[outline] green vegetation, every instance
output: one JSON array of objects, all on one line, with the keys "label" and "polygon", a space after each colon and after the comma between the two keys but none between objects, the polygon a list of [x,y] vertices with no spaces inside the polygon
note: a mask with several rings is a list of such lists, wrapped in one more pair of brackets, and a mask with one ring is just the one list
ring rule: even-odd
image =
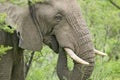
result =
[{"label": "green vegetation", "polygon": [[58,78],[56,72],[56,68],[57,58],[57,54],[55,53],[50,49],[46,46],[44,46],[44,47],[40,53],[38,52],[35,53],[35,54],[31,68],[29,72],[26,80],[58,80]]},{"label": "green vegetation", "polygon": [[102,59],[98,58],[100,59],[96,62],[96,65],[93,73],[90,80],[120,80],[120,75],[119,77],[120,73],[120,66],[119,68],[120,64],[120,60],[116,61],[112,60],[108,62],[105,61],[107,60],[100,58]]},{"label": "green vegetation", "polygon": [[[54,53],[51,49],[46,46],[45,46],[40,53],[38,52],[35,53],[35,54],[31,68],[29,72],[26,80],[59,80],[56,73],[56,67],[57,59],[58,55]],[[96,62],[94,71],[90,79],[88,80],[120,80],[120,60],[112,60],[108,61],[109,57],[105,57],[103,58],[99,56],[96,56]],[[70,61],[69,63],[71,63]]]},{"label": "green vegetation", "polygon": [[[120,54],[120,9],[116,8],[115,6],[111,4],[109,0],[78,0],[78,3],[80,3],[81,9],[88,26],[91,32],[93,37],[93,41],[96,48],[108,54],[108,56],[103,58],[103,57],[96,56],[96,63],[94,71],[90,79],[88,80],[120,80],[120,58],[119,60]],[[42,50],[41,52],[36,52],[30,70],[26,79],[27,80],[59,80],[56,73],[56,69],[57,57],[59,56],[47,47],[45,46]],[[9,0],[16,4],[26,4],[27,2],[27,0]],[[0,48],[0,53],[3,53],[5,49],[4,49],[2,45]],[[4,18],[0,18],[0,23],[3,21],[4,21],[5,14],[1,16]],[[120,5],[120,1],[118,0],[112,0],[119,5]],[[2,28],[3,30],[4,26],[0,24],[0,30]],[[29,53],[25,56],[29,56],[30,55]],[[71,67],[72,63],[71,65],[68,65]],[[36,0],[31,0],[34,1]],[[9,31],[8,28],[7,30]],[[1,48],[2,46],[2,50]]]},{"label": "green vegetation", "polygon": [[[5,23],[6,14],[4,13],[2,14],[0,14],[0,30],[3,30],[7,32],[12,33],[14,32],[14,29],[10,29]],[[10,46],[6,47],[2,45],[0,45],[0,59],[2,55],[5,54],[6,51],[12,49],[12,47],[8,47]]]},{"label": "green vegetation", "polygon": [[15,32],[14,31],[13,27],[12,29],[7,26],[9,25],[5,24],[5,22],[6,14],[4,13],[2,14],[0,14],[0,30],[3,30],[7,32],[11,33]]},{"label": "green vegetation", "polygon": [[[113,6],[109,1],[110,0],[88,0],[86,1],[80,1],[82,2],[81,7],[82,5],[83,14],[84,14],[88,25],[94,38],[93,39],[95,40],[93,40],[95,44],[95,47],[100,50],[104,51],[109,54],[112,53],[118,54],[120,49],[119,44],[120,46],[120,24],[119,26],[120,19],[120,15],[119,17],[120,10]],[[113,1],[117,1],[119,0],[115,0]],[[117,3],[118,5],[118,2]]]},{"label": "green vegetation", "polygon": [[[91,80],[120,80],[120,64],[120,60],[117,58],[120,57],[120,25],[119,26],[120,18],[120,9],[119,9],[113,5],[110,1],[110,0],[89,0],[83,1],[79,0],[81,4],[83,13],[87,22],[89,29],[90,29],[93,36],[93,40],[96,48],[107,53],[109,57],[101,58],[103,57],[97,57],[96,60],[97,60],[94,71],[90,79]],[[114,2],[118,5],[120,5],[120,4],[119,0],[112,0]]]},{"label": "green vegetation", "polygon": [[5,55],[5,52],[12,49],[12,47],[7,46],[9,47],[4,47],[2,44],[0,47],[0,58],[4,53]]}]

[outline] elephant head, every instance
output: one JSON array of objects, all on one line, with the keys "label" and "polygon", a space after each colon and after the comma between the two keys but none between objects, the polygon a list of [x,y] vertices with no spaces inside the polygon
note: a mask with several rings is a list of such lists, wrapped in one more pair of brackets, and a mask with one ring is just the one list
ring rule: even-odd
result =
[{"label": "elephant head", "polygon": [[[78,5],[76,0],[45,0],[47,1],[35,3],[34,5],[24,7],[20,7],[9,3],[0,4],[0,13],[6,12],[7,13],[7,17],[6,22],[7,24],[13,27],[15,26],[17,33],[19,37],[19,47],[30,50],[37,51],[41,50],[42,48],[42,44],[44,43],[46,44],[57,53],[59,53],[59,57],[57,65],[57,72],[60,79],[61,80],[66,80],[64,79],[71,80],[85,80],[89,78],[93,70],[94,66],[94,59],[95,57],[93,44],[92,42],[90,33],[87,27],[86,23],[83,18],[79,5]],[[67,58],[66,56],[67,54],[72,58],[74,63],[74,67],[72,71],[69,71],[67,65]]]}]

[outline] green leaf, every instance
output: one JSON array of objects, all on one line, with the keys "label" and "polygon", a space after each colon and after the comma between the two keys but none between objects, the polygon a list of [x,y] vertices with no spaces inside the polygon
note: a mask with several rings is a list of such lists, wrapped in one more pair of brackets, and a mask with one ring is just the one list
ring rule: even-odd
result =
[{"label": "green leaf", "polygon": [[0,47],[0,56],[4,55],[5,53],[6,55],[6,51],[11,50],[13,48],[9,46],[7,47],[6,47],[2,45]]}]

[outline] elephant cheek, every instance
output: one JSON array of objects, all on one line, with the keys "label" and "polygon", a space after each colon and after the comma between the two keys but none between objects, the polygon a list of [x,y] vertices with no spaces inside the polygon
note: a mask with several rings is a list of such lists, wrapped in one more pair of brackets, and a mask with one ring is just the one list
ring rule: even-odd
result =
[{"label": "elephant cheek", "polygon": [[59,26],[58,27],[54,29],[54,34],[56,38],[56,40],[57,40],[60,47],[65,48],[69,48],[73,50],[74,50],[74,49],[76,42],[76,41],[73,35],[75,33],[71,30],[73,29],[67,24],[63,24],[65,25]]}]

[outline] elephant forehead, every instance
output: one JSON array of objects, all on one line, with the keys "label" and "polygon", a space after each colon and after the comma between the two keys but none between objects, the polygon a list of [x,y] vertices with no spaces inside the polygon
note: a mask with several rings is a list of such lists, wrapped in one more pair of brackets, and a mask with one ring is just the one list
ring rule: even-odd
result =
[{"label": "elephant forehead", "polygon": [[[75,7],[74,6],[76,6],[75,0],[59,0],[59,1],[53,0],[53,2],[51,4],[55,9],[59,10],[61,12],[64,14],[64,13],[68,13],[69,11],[71,11],[72,8],[74,8],[75,9]],[[72,7],[72,8],[71,7]]]},{"label": "elephant forehead", "polygon": [[53,7],[60,10],[64,10],[67,9],[67,5],[68,7],[67,3],[68,5],[67,1],[64,2],[60,0],[58,1],[56,1],[51,5],[55,6]]},{"label": "elephant forehead", "polygon": [[42,17],[47,17],[50,16],[48,17],[53,16],[57,13],[57,9],[56,9],[50,5],[44,5],[40,6],[40,8],[38,10],[38,15],[40,15]]}]

